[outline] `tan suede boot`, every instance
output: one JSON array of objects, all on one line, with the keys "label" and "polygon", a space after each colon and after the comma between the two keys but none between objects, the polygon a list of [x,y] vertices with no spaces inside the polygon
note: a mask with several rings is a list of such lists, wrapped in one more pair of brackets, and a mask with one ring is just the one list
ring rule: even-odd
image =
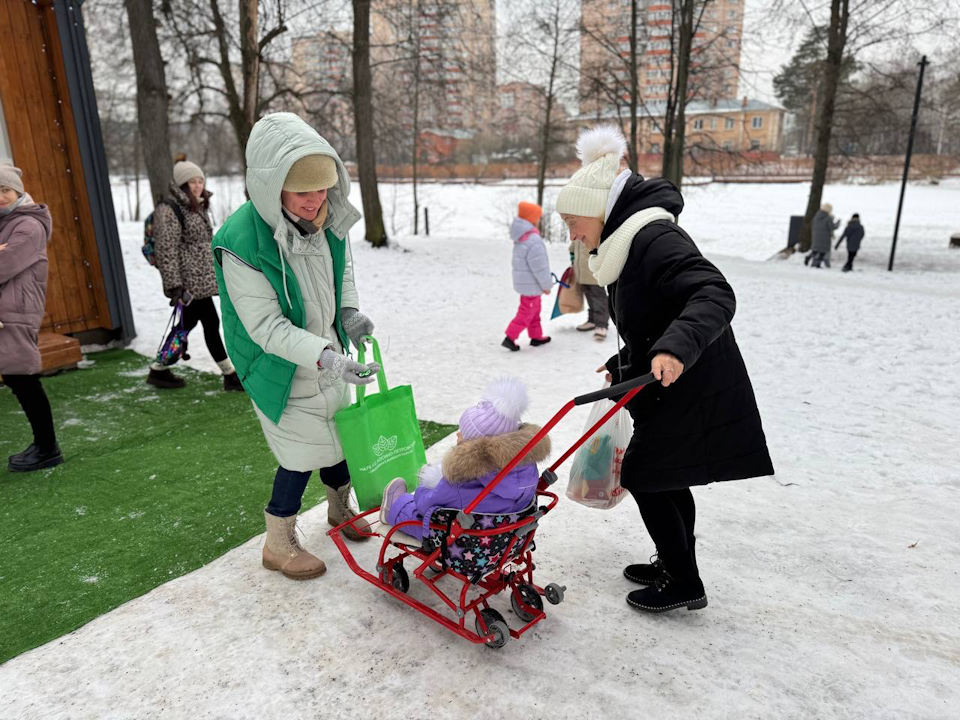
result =
[{"label": "tan suede boot", "polygon": [[264,512],[267,530],[267,536],[262,555],[262,565],[269,570],[278,570],[289,579],[302,580],[318,577],[325,572],[326,567],[323,561],[305,550],[300,544],[296,534],[296,515],[284,518]]},{"label": "tan suede boot", "polygon": [[[348,483],[336,490],[327,487],[328,510],[328,521],[331,526],[335,527],[356,516],[349,503],[350,498],[351,484]],[[343,530],[344,537],[356,541],[363,541],[369,539],[370,535],[363,535],[349,526]],[[361,530],[369,531],[370,525],[365,521],[355,522],[355,527]]]}]

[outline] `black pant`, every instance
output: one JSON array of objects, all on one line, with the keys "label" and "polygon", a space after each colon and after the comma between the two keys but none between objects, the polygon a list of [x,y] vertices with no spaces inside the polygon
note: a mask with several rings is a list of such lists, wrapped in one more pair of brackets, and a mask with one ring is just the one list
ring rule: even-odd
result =
[{"label": "black pant", "polygon": [[857,254],[857,251],[848,251],[848,258],[846,263],[843,268],[843,271],[848,272],[853,269],[853,262]]},{"label": "black pant", "polygon": [[830,268],[830,262],[825,252],[818,252],[814,251],[811,256],[811,263],[813,267],[818,268],[823,264],[828,268]]},{"label": "black pant", "polygon": [[33,431],[34,443],[41,452],[51,452],[56,446],[56,439],[51,409],[48,399],[41,384],[40,375],[3,375],[3,381],[13,392],[25,413]]},{"label": "black pant", "polygon": [[183,314],[183,322],[184,328],[188,333],[194,329],[198,323],[202,323],[206,344],[215,362],[221,362],[227,358],[227,354],[220,336],[220,321],[212,297],[210,298],[196,299],[184,307]]},{"label": "black pant", "polygon": [[[269,514],[279,517],[287,517],[297,514],[301,506],[302,498],[312,471],[292,471],[279,466],[275,478],[271,500],[266,509]],[[350,476],[345,460],[337,465],[319,470],[321,481],[330,489],[334,491],[350,482]]]},{"label": "black pant", "polygon": [[692,551],[695,541],[694,529],[696,512],[693,496],[690,490],[684,489],[645,493],[633,493],[646,528],[657,549],[657,553],[667,571],[676,578],[696,577],[698,573],[693,559]]},{"label": "black pant", "polygon": [[588,321],[593,323],[598,327],[607,328],[609,321],[609,306],[607,293],[604,288],[596,285],[581,285],[582,290],[587,301],[588,307]]}]

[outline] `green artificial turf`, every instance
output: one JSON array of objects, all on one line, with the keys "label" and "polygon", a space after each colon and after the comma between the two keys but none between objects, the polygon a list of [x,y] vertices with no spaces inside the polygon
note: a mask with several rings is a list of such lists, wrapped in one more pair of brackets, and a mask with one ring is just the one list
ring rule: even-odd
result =
[{"label": "green artificial turf", "polygon": [[[66,463],[51,470],[19,474],[7,472],[5,458],[31,443],[30,429],[14,396],[6,389],[0,389],[0,545],[0,663],[70,631],[165,582],[200,567],[263,531],[262,510],[269,496],[276,465],[245,393],[223,393],[221,376],[178,368],[189,383],[185,389],[161,392],[145,384],[146,359],[130,351],[112,350],[92,355],[95,366],[44,379]],[[430,446],[456,428],[422,422],[425,446]],[[322,485],[315,476],[304,495],[304,511],[323,500]]]}]

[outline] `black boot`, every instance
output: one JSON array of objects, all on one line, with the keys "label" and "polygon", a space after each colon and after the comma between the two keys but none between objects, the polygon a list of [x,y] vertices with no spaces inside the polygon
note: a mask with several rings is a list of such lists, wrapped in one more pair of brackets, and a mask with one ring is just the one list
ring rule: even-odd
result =
[{"label": "black boot", "polygon": [[624,576],[632,582],[642,585],[652,585],[661,574],[663,565],[657,554],[650,557],[650,563],[633,564],[626,567],[623,572]]},{"label": "black boot", "polygon": [[184,379],[173,374],[169,369],[155,370],[151,368],[148,375],[146,382],[158,388],[165,389],[176,389],[185,387],[186,383]]},{"label": "black boot", "polygon": [[655,581],[652,586],[631,592],[627,597],[628,604],[635,608],[646,612],[659,613],[684,607],[690,610],[702,609],[707,606],[708,602],[702,582],[696,575],[691,575],[685,578],[678,579],[673,577],[669,572],[664,571]]},{"label": "black boot", "polygon": [[505,337],[505,338],[501,344],[503,348],[504,347],[513,352],[516,352],[520,350],[519,345],[509,337]]},{"label": "black boot", "polygon": [[531,340],[530,345],[534,347],[538,347],[547,344],[551,342],[551,337],[544,337],[543,338],[535,339]]},{"label": "black boot", "polygon": [[13,472],[28,472],[55,467],[64,462],[64,457],[58,445],[54,444],[52,448],[41,450],[36,444],[32,444],[24,451],[8,458],[8,471]]},{"label": "black boot", "polygon": [[[625,578],[633,582],[642,585],[652,585],[663,572],[663,563],[660,559],[658,554],[654,554],[650,559],[650,563],[633,564],[626,567],[623,572]],[[695,536],[688,539],[690,551],[690,557],[694,572],[699,576],[695,550],[696,539]]]},{"label": "black boot", "polygon": [[244,392],[244,389],[236,372],[223,375],[223,385],[225,391],[231,391]]}]

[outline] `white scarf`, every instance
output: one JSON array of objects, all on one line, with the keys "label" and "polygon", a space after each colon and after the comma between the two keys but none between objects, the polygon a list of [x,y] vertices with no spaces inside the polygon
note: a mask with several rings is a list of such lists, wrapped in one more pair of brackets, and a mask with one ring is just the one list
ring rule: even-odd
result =
[{"label": "white scarf", "polygon": [[617,230],[600,245],[596,255],[591,255],[588,262],[591,271],[600,285],[606,287],[617,281],[626,263],[634,237],[643,228],[653,222],[663,220],[676,222],[676,217],[661,207],[654,207],[639,211],[623,222]]}]

